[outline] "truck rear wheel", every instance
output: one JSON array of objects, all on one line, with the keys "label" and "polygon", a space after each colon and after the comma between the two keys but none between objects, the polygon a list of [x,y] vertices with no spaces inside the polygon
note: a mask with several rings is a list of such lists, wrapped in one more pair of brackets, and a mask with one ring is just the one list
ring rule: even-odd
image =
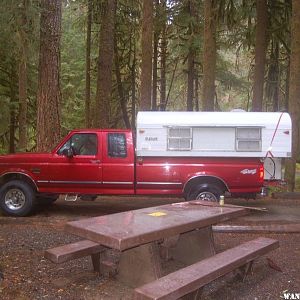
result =
[{"label": "truck rear wheel", "polygon": [[223,193],[223,191],[216,185],[208,184],[204,184],[199,186],[198,187],[192,188],[187,197],[187,199],[188,201],[193,200],[202,200],[214,202],[218,202],[220,197]]},{"label": "truck rear wheel", "polygon": [[6,183],[1,187],[0,192],[0,206],[3,212],[8,215],[15,216],[25,216],[29,214],[33,211],[35,204],[35,194],[32,187],[28,184],[22,181],[18,180],[13,180]]}]

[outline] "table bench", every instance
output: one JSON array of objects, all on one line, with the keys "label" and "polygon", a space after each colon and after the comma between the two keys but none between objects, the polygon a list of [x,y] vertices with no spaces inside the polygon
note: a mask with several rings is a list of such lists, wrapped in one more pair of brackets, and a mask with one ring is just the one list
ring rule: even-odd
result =
[{"label": "table bench", "polygon": [[243,268],[243,271],[246,275],[254,260],[270,251],[279,247],[279,241],[261,237],[254,240],[247,242],[235,247],[222,252],[191,265],[169,274],[156,280],[135,289],[134,296],[136,300],[150,299],[161,300],[166,299],[170,300],[179,298],[194,292],[194,295],[191,295],[191,299],[198,299],[197,290],[212,281],[238,268]]},{"label": "table bench", "polygon": [[89,240],[82,240],[80,241],[65,245],[46,250],[44,253],[44,257],[57,264],[69,261],[74,259],[81,258],[87,256],[91,256],[93,267],[95,271],[100,272],[100,253],[106,249],[99,244]]}]

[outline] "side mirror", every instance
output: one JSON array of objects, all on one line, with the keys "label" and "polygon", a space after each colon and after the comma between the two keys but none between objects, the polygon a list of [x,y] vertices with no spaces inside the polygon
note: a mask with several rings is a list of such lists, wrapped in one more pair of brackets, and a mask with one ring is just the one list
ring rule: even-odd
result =
[{"label": "side mirror", "polygon": [[65,148],[62,153],[62,154],[68,158],[72,158],[74,155],[74,153],[72,148]]}]

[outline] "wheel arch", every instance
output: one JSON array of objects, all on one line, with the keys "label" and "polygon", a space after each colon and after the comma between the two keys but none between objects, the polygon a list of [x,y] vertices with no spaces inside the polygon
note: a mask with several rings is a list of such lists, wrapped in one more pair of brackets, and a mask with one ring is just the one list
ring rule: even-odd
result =
[{"label": "wheel arch", "polygon": [[27,183],[28,184],[32,187],[34,191],[38,192],[38,188],[35,182],[30,175],[27,174],[22,172],[8,172],[6,173],[1,175],[0,180],[0,185],[2,185],[12,180],[19,180]]},{"label": "wheel arch", "polygon": [[224,180],[217,176],[209,175],[199,175],[192,177],[186,182],[184,186],[183,191],[184,198],[188,197],[187,196],[194,186],[197,186],[207,184],[207,185],[211,184],[216,185],[225,192],[225,191],[229,191],[229,190],[228,186]]}]

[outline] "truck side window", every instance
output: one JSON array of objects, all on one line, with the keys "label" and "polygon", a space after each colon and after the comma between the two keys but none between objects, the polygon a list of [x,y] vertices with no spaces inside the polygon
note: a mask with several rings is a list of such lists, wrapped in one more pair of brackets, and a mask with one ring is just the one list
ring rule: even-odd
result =
[{"label": "truck side window", "polygon": [[111,157],[116,157],[123,158],[127,157],[126,138],[125,134],[121,133],[108,133],[108,156]]},{"label": "truck side window", "polygon": [[64,149],[66,149],[72,147],[73,151],[74,151],[74,155],[96,155],[97,153],[97,135],[92,133],[75,133],[58,151],[58,155],[62,155]]}]

